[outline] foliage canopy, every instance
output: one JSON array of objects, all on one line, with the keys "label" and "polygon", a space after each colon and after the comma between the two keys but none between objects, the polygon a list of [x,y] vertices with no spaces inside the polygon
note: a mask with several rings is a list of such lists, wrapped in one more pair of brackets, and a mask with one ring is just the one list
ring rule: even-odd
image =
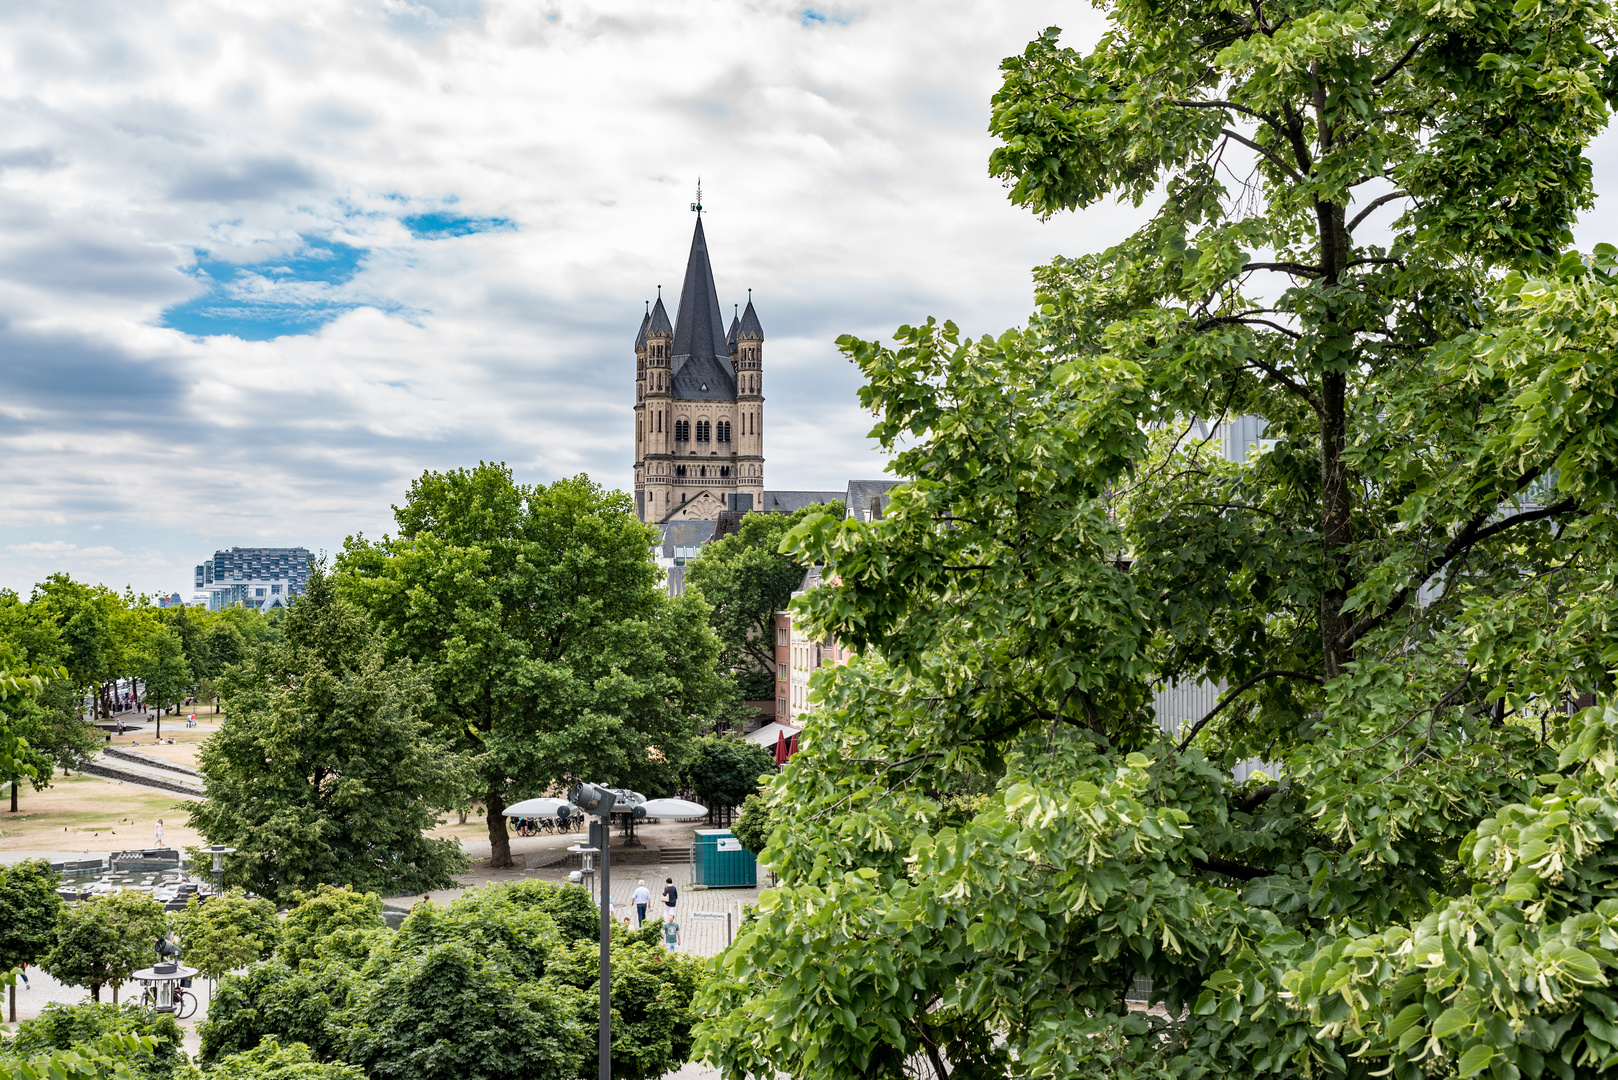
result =
[{"label": "foliage canopy", "polygon": [[[1618,1055],[1618,898],[1611,889],[1616,711],[1573,706],[1613,691],[1618,456],[1618,250],[1563,255],[1573,214],[1592,200],[1585,145],[1605,123],[1614,81],[1612,12],[1600,3],[1273,2],[1148,4],[1118,0],[1108,33],[1088,53],[1063,47],[1052,29],[1007,63],[994,105],[992,170],[1037,214],[1158,195],[1151,221],[1114,248],[1038,269],[1038,311],[1027,329],[972,341],[950,323],[899,328],[894,346],[843,338],[902,484],[880,522],[806,520],[784,546],[838,579],[801,601],[813,632],[836,632],[862,659],[817,677],[818,718],[768,796],[777,824],[764,857],[780,875],[711,984],[698,1047],[732,1075],[899,1076],[915,1065],[953,1076],[1575,1076]],[[1218,704],[1192,715],[1160,715],[1153,695],[1199,682],[1213,685]],[[1140,977],[1168,1016],[1131,1012],[1124,996]],[[1238,416],[1262,423],[1262,447],[1228,436]],[[1233,770],[1255,758],[1270,775],[1238,784]]]}]

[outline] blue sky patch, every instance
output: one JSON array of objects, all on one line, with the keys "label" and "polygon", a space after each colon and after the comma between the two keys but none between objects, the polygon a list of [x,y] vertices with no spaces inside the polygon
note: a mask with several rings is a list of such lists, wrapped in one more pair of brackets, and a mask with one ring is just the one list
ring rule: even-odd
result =
[{"label": "blue sky patch", "polygon": [[233,335],[246,340],[268,340],[283,336],[312,333],[344,312],[364,305],[341,290],[355,275],[368,249],[330,240],[303,236],[304,246],[290,256],[249,264],[226,263],[199,250],[192,277],[209,287],[206,293],[163,312],[162,325],[196,336]]},{"label": "blue sky patch", "polygon": [[497,217],[477,217],[443,211],[435,211],[403,217],[401,220],[416,239],[441,239],[515,228],[515,223],[509,219]]},{"label": "blue sky patch", "polygon": [[823,11],[812,8],[805,8],[799,13],[801,24],[806,27],[818,25],[832,24],[846,26],[850,21],[848,17],[840,13]]}]

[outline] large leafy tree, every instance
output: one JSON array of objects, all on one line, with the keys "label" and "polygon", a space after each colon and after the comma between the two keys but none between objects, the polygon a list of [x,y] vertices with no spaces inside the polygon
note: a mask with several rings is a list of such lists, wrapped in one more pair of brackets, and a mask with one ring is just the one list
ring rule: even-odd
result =
[{"label": "large leafy tree", "polygon": [[330,578],[317,568],[283,624],[281,641],[257,649],[249,662],[229,670],[223,680],[230,717],[199,753],[198,763],[211,797],[192,807],[190,821],[209,840],[239,849],[227,866],[227,878],[283,902],[320,884],[347,884],[394,893],[446,887],[467,863],[455,840],[427,837],[439,809],[453,804],[465,780],[462,760],[435,740],[423,715],[432,705],[432,687],[425,673],[408,660],[386,662],[381,638],[364,611],[337,595]]},{"label": "large leafy tree", "polygon": [[111,984],[116,1005],[119,987],[136,971],[157,961],[156,941],[167,932],[165,908],[148,894],[126,889],[64,907],[59,913],[52,944],[39,961],[39,966],[65,985],[89,987],[93,1001],[100,1003],[101,987]]},{"label": "large leafy tree", "polygon": [[[1615,252],[1563,255],[1573,214],[1592,198],[1584,146],[1605,122],[1611,90],[1612,15],[1600,3],[1143,3],[1121,0],[1093,51],[1065,50],[1052,30],[1005,64],[992,169],[1038,214],[1157,194],[1151,221],[1116,247],[1039,270],[1039,311],[1028,329],[972,342],[950,324],[900,328],[896,347],[844,339],[903,485],[882,522],[806,521],[788,545],[837,576],[803,601],[810,623],[852,643],[864,659],[818,677],[821,711],[770,797],[778,823],[764,856],[782,878],[724,961],[700,1047],[732,1073],[896,1077],[912,1067],[969,1076],[1585,1075],[1618,1055],[1618,898],[1612,890],[1615,714],[1575,704],[1612,691],[1618,412]],[[1239,415],[1264,421],[1266,442],[1243,461],[1206,435]],[[1212,706],[1186,717],[1156,713],[1153,693],[1198,681],[1215,687]],[[1131,1012],[1124,996],[1142,977],[1164,1013]],[[1236,784],[1233,770],[1258,756],[1270,775]]]},{"label": "large leafy tree", "polygon": [[[0,970],[9,970],[23,964],[35,963],[51,944],[62,902],[56,892],[61,879],[45,859],[28,859],[8,866],[0,867]],[[14,982],[10,987],[9,1022],[16,1023],[16,990]]]},{"label": "large leafy tree", "polygon": [[371,543],[358,536],[347,541],[338,569],[345,592],[373,612],[393,655],[431,664],[439,721],[474,757],[478,795],[485,801],[494,866],[511,865],[504,806],[573,777],[657,791],[666,790],[700,723],[724,702],[728,683],[715,669],[719,646],[705,620],[707,609],[695,595],[672,600],[660,585],[651,549],[654,531],[636,520],[627,494],[605,491],[583,476],[540,487],[517,484],[504,465],[483,464],[473,469],[425,474],[413,483],[404,504],[394,509],[400,535]]},{"label": "large leafy tree", "polygon": [[785,608],[804,577],[804,567],[779,550],[782,538],[805,518],[837,508],[811,505],[790,514],[749,513],[742,517],[738,531],[704,546],[699,557],[687,567],[686,585],[699,591],[712,608],[710,621],[723,647],[722,664],[730,669],[750,699],[773,698],[775,679],[775,613]]}]

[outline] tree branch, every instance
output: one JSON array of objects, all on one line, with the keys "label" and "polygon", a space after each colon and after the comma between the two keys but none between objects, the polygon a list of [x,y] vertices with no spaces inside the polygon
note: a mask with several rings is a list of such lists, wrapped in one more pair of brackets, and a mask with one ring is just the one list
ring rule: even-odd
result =
[{"label": "tree branch", "polygon": [[1377,198],[1373,200],[1351,220],[1345,230],[1351,233],[1372,211],[1385,204],[1396,199],[1408,197],[1408,193],[1401,191],[1396,191]]},{"label": "tree branch", "polygon": [[1300,183],[1304,182],[1304,178],[1295,170],[1289,166],[1270,150],[1238,133],[1228,128],[1222,128],[1221,133],[1227,137],[1249,147],[1274,164],[1296,182]]},{"label": "tree branch", "polygon": [[1284,132],[1284,125],[1279,118],[1237,103],[1222,100],[1200,101],[1181,99],[1169,99],[1173,105],[1187,108],[1230,109],[1258,119],[1280,132]]},{"label": "tree branch", "polygon": [[1202,871],[1216,873],[1243,881],[1248,881],[1273,875],[1274,871],[1252,867],[1217,857],[1211,857],[1207,859],[1192,859],[1192,865]]},{"label": "tree branch", "polygon": [[1340,646],[1347,649],[1403,607],[1412,593],[1459,555],[1476,544],[1518,525],[1578,511],[1579,505],[1576,500],[1569,498],[1554,505],[1515,515],[1486,527],[1482,525],[1495,511],[1481,511],[1473,517],[1439,554],[1430,559],[1414,579],[1393,596],[1386,608],[1378,612],[1366,614],[1348,627],[1338,638]]},{"label": "tree branch", "polygon": [[1296,678],[1321,683],[1325,680],[1319,675],[1284,669],[1270,669],[1253,676],[1231,690],[1206,714],[1190,728],[1177,747],[1177,752],[1183,753],[1201,729],[1238,696],[1260,682],[1273,677],[1283,677]]},{"label": "tree branch", "polygon": [[1379,87],[1390,79],[1413,59],[1418,51],[1429,39],[1430,35],[1424,35],[1413,43],[1407,51],[1388,71],[1372,80],[1372,85]]},{"label": "tree branch", "polygon": [[1262,805],[1279,792],[1281,788],[1277,785],[1265,785],[1256,789],[1237,801],[1238,808],[1245,813],[1251,813],[1258,807]]},{"label": "tree branch", "polygon": [[1256,262],[1242,265],[1241,272],[1246,272],[1256,270],[1269,270],[1280,271],[1300,276],[1314,277],[1323,276],[1323,271],[1318,267],[1292,262]]},{"label": "tree branch", "polygon": [[1309,389],[1295,382],[1266,361],[1253,356],[1249,362],[1260,367],[1275,381],[1306,401],[1318,415],[1321,411],[1321,404],[1318,397]]},{"label": "tree branch", "polygon": [[1363,257],[1349,261],[1345,264],[1344,269],[1367,264],[1390,264],[1404,267],[1404,260],[1382,257]]}]

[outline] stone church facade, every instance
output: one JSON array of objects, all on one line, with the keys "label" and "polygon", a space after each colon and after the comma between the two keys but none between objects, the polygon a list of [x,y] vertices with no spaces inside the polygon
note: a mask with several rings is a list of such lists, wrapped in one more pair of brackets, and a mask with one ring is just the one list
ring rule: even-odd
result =
[{"label": "stone church facade", "polygon": [[702,221],[699,213],[675,318],[672,325],[660,295],[644,316],[636,341],[635,500],[640,520],[657,523],[685,520],[717,520],[722,510],[761,507],[764,488],[762,362],[764,335],[752,302],[725,327],[714,281]]}]

